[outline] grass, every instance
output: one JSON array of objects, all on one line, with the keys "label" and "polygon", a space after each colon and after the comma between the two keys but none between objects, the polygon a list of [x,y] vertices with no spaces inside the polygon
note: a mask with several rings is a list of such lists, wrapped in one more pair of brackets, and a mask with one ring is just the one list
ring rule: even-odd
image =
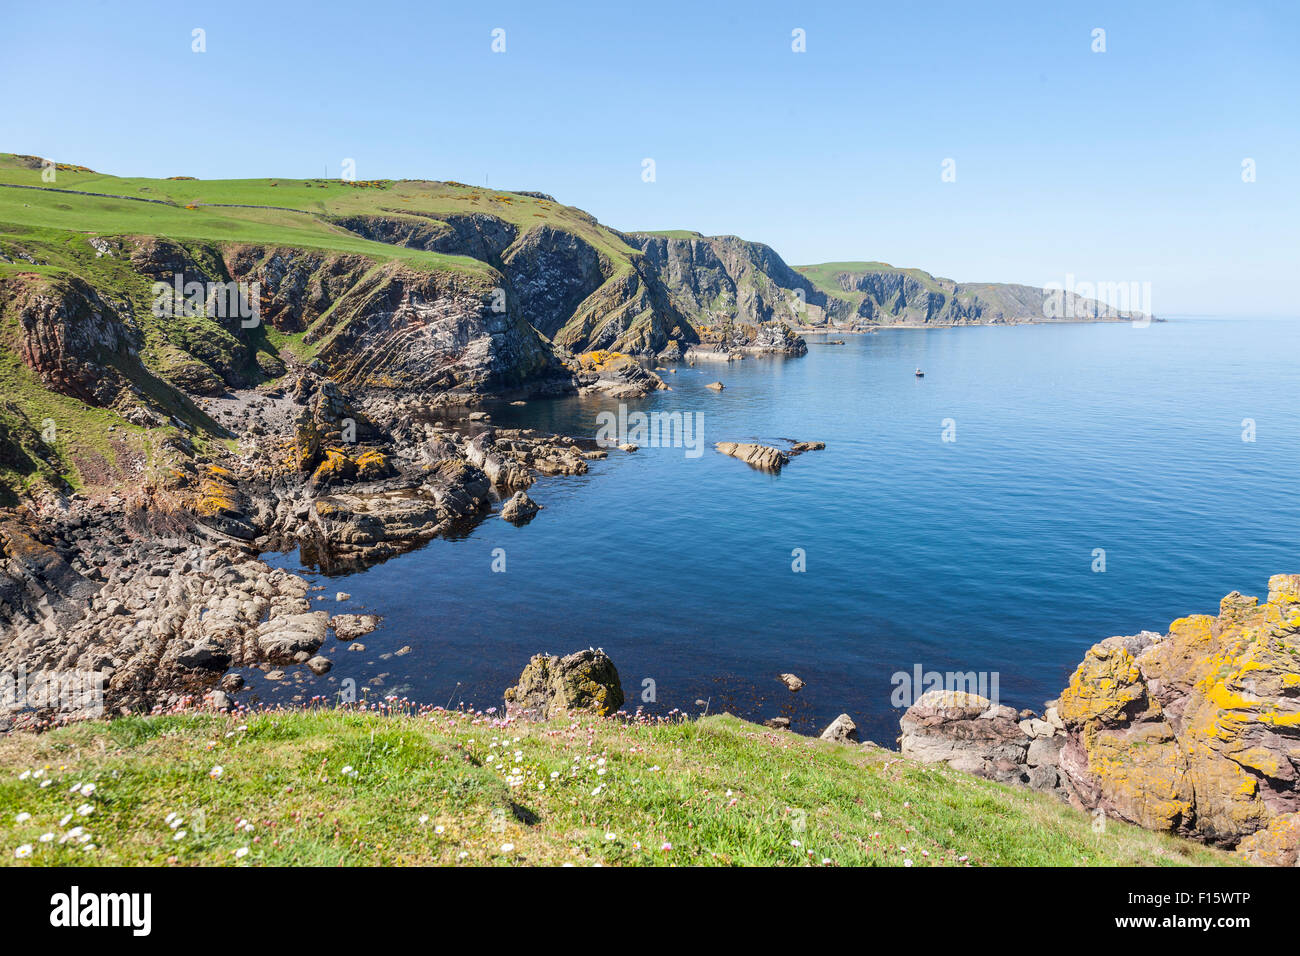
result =
[{"label": "grass", "polygon": [[[696,721],[630,723],[586,717],[527,726],[443,710],[381,715],[350,710],[317,710],[222,716],[185,714],[80,723],[37,736],[22,734],[0,739],[0,863],[40,865],[413,865],[420,864],[831,865],[1200,865],[1236,862],[1223,852],[1111,821],[1097,834],[1090,818],[1040,794],[1003,787],[941,767],[916,765],[887,750],[839,746],[719,716]],[[34,848],[26,859],[14,855],[24,844]]]},{"label": "grass", "polygon": [[[0,185],[36,186],[41,189],[0,189],[0,224],[118,235],[144,235],[193,240],[243,242],[362,254],[378,261],[400,260],[422,269],[487,274],[491,267],[471,257],[430,252],[366,240],[332,223],[331,219],[356,215],[433,217],[484,214],[512,223],[521,234],[543,224],[581,237],[609,259],[615,269],[627,264],[634,251],[583,211],[550,200],[462,184],[422,180],[381,181],[369,186],[325,179],[174,180],[111,176],[91,171],[57,170],[55,182],[43,183],[40,171],[12,154],[0,153]],[[114,198],[78,195],[54,190],[100,193]]]}]

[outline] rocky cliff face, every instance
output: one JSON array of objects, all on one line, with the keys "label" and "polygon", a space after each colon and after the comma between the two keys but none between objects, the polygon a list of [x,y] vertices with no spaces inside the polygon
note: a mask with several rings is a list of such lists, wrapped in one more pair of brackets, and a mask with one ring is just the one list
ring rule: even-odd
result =
[{"label": "rocky cliff face", "polygon": [[626,235],[627,242],[642,250],[649,266],[655,270],[678,310],[701,332],[737,324],[754,327],[777,321],[796,323],[821,320],[828,298],[807,279],[788,266],[775,251],[761,243],[746,241],[733,236],[680,238],[637,233]]},{"label": "rocky cliff face", "polygon": [[1172,831],[1237,849],[1254,861],[1295,866],[1300,848],[1300,583],[1300,574],[1271,577],[1267,603],[1234,592],[1223,599],[1218,615],[1193,615],[1173,622],[1166,636],[1150,632],[1104,640],[1089,650],[1060,697],[1041,717],[1017,714],[973,695],[932,692],[907,711],[902,720],[902,752],[922,760],[939,761],[991,778],[1056,792],[1073,804],[1152,829]]},{"label": "rocky cliff face", "polygon": [[865,264],[854,268],[805,267],[809,273],[826,277],[823,286],[832,285],[823,304],[825,320],[844,325],[937,325],[941,326],[1054,321],[1057,317],[1076,321],[1097,320],[1126,321],[1140,317],[1136,312],[1112,309],[1097,300],[1083,298],[1070,291],[1062,290],[1058,317],[1045,307],[1048,290],[1023,285],[987,283],[958,283],[917,270]]}]

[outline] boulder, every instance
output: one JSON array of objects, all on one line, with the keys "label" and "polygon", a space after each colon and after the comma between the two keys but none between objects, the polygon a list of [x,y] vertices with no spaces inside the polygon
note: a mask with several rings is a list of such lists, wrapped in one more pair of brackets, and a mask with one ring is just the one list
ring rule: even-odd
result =
[{"label": "boulder", "polygon": [[986,698],[976,694],[947,690],[933,690],[926,693],[906,710],[900,722],[901,729],[900,748],[903,755],[924,762],[943,762],[956,769],[1005,783],[1027,782],[1026,760],[1031,738],[1019,726],[1010,708],[996,707]]},{"label": "boulder", "polygon": [[613,662],[603,650],[589,648],[563,657],[541,654],[535,655],[524,669],[516,685],[505,690],[507,715],[535,719],[549,719],[574,710],[588,711],[605,717],[622,707],[624,696],[618,674]]},{"label": "boulder", "polygon": [[518,524],[522,524],[534,517],[541,507],[529,497],[525,491],[520,490],[515,492],[513,496],[505,502],[501,510],[501,517],[505,520]]},{"label": "boulder", "polygon": [[855,744],[859,742],[856,723],[846,714],[841,714],[826,727],[820,735],[820,739],[843,744]]},{"label": "boulder", "polygon": [[805,682],[794,674],[790,673],[781,673],[779,678],[791,692],[797,692],[805,686]]},{"label": "boulder", "polygon": [[351,641],[370,633],[377,628],[381,620],[380,616],[372,614],[340,614],[330,618],[329,625],[333,628],[336,638],[341,641]]}]

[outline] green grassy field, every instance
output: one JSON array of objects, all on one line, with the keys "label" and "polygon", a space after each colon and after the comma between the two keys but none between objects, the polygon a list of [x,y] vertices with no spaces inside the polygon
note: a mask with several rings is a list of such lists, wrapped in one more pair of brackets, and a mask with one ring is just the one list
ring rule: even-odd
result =
[{"label": "green grassy field", "polygon": [[1210,865],[1236,862],[1226,853],[1111,821],[1094,833],[1091,818],[1043,795],[1002,786],[941,767],[917,765],[883,749],[840,746],[723,717],[642,725],[592,718],[503,726],[484,717],[444,712],[390,715],[324,710],[232,716],[179,715],[82,723],[37,736],[21,734],[0,739],[0,862],[23,865],[405,865],[409,864],[816,865],[986,866],[1005,865]]},{"label": "green grassy field", "polygon": [[[522,234],[542,224],[576,234],[609,258],[616,268],[625,266],[632,251],[617,236],[580,210],[531,196],[452,183],[420,180],[346,183],[340,180],[270,179],[205,181],[117,177],[89,171],[57,169],[54,182],[43,182],[41,169],[13,154],[0,153],[0,185],[38,187],[34,189],[0,188],[0,230],[20,235],[30,227],[110,235],[146,235],[180,239],[258,243],[364,254],[380,261],[398,259],[426,269],[482,273],[490,267],[469,256],[447,255],[366,240],[332,223],[331,219],[355,215],[426,217],[485,214],[511,223]],[[58,190],[105,194],[89,197]]]}]

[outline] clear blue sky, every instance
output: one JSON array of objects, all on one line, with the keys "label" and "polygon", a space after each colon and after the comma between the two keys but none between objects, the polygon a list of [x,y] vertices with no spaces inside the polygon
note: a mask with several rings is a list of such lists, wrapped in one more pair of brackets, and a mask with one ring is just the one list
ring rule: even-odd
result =
[{"label": "clear blue sky", "polygon": [[[1150,281],[1156,313],[1293,314],[1300,245],[1300,19],[1296,3],[809,3],[687,2],[578,4],[413,2],[21,3],[5,0],[0,20],[0,77],[8,94],[0,118],[0,150],[33,153],[118,174],[218,178],[338,175],[343,158],[355,158],[359,178],[434,178],[546,191],[620,229],[685,228],[767,241],[790,263],[875,258],[967,281]],[[206,29],[207,53],[190,52],[194,27]],[[791,52],[791,30],[806,30],[807,53]],[[1092,53],[1092,29],[1105,28],[1107,52]],[[505,28],[506,53],[493,54],[490,33]],[[943,159],[956,160],[956,183],[941,182]],[[657,161],[657,182],[641,181],[645,157]],[[1257,182],[1242,183],[1241,162],[1257,162]]]}]

